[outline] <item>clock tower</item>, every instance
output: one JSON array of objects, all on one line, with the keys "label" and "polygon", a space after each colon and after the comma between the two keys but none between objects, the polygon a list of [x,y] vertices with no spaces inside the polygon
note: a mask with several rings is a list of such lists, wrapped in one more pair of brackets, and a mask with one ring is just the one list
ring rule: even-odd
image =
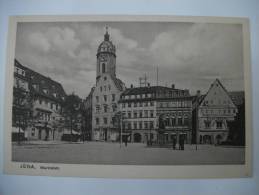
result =
[{"label": "clock tower", "polygon": [[106,27],[106,32],[104,36],[104,40],[99,46],[97,52],[97,59],[96,76],[97,82],[102,75],[106,75],[108,74],[113,77],[116,77],[116,49],[112,42],[111,40],[110,42],[110,36],[108,32],[108,27]]}]

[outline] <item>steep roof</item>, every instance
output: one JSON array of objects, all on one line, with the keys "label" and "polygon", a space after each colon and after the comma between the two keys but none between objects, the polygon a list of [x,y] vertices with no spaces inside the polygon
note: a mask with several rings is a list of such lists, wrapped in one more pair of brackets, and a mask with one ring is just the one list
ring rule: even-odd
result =
[{"label": "steep roof", "polygon": [[245,99],[245,92],[243,91],[233,91],[228,93],[233,102],[236,106],[242,105],[244,103]]},{"label": "steep roof", "polygon": [[[17,60],[15,58],[15,65],[20,67],[24,69],[25,70],[25,74],[29,81],[30,88],[31,92],[32,92],[37,95],[43,96],[47,98],[49,98],[55,101],[62,101],[62,98],[66,96],[66,94],[64,90],[62,85],[58,82],[53,80],[49,77],[47,77],[37,72],[36,72],[29,68],[25,66],[21,65],[21,63]],[[43,90],[47,90],[48,93],[47,93]],[[34,88],[33,86],[35,85],[36,87]],[[54,95],[55,93],[56,95],[56,96]]]},{"label": "steep roof", "polygon": [[[224,106],[235,107],[235,105],[231,98],[230,97],[228,92],[224,86],[222,84],[219,79],[216,79],[211,85],[208,91],[202,100],[199,105],[202,106],[216,106],[220,105]],[[218,101],[213,101],[216,100]]]},{"label": "steep roof", "polygon": [[121,91],[123,91],[125,87],[125,84],[119,79],[115,77],[111,76],[112,79],[117,88]]}]

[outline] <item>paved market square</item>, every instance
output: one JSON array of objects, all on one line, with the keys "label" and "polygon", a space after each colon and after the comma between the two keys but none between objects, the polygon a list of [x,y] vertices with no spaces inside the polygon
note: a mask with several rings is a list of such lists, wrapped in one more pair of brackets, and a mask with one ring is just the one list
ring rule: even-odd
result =
[{"label": "paved market square", "polygon": [[80,142],[76,143],[62,142],[51,142],[38,141],[34,142],[26,142],[19,145],[17,143],[13,143],[12,148],[12,160],[19,162],[57,163],[68,164],[95,164],[128,165],[193,165],[206,164],[210,165],[217,164],[243,164],[245,161],[245,148],[243,147],[224,146],[204,145],[197,145],[197,151],[196,149],[196,145],[185,145],[185,150],[174,150],[171,148],[149,147],[142,143],[128,143],[126,147],[123,143],[120,147],[120,143],[94,142]]}]

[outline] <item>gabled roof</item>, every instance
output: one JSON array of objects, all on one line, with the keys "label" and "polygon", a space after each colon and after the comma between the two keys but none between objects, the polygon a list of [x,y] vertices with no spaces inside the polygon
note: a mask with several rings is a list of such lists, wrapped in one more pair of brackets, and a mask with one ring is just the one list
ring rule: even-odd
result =
[{"label": "gabled roof", "polygon": [[111,76],[112,79],[116,87],[121,91],[123,91],[125,87],[125,84],[119,79],[115,77]]},{"label": "gabled roof", "polygon": [[[207,97],[208,98],[211,96],[213,88],[214,89],[221,89],[223,90],[223,94],[220,95],[225,95],[224,97],[228,99],[228,103],[230,107],[231,104],[231,106],[235,106],[234,102],[232,100],[229,95],[228,91],[226,89],[222,84],[219,79],[216,79],[211,85],[208,91],[204,97],[202,99],[199,104],[201,106],[205,106],[203,105],[207,106],[207,105],[206,101],[208,101]],[[215,88],[216,85],[216,87],[218,86],[221,88]],[[214,105],[214,102],[213,103]]]},{"label": "gabled roof", "polygon": [[243,91],[233,91],[228,93],[233,102],[236,106],[242,105],[244,103],[245,99],[245,92]]},{"label": "gabled roof", "polygon": [[[27,67],[22,65],[15,59],[15,65],[25,70],[25,74],[29,81],[30,89],[30,91],[37,95],[40,95],[51,99],[55,101],[62,101],[62,97],[65,97],[66,95],[62,85],[58,82],[53,80],[49,77],[47,77],[39,73],[34,71],[31,69]],[[48,92],[49,93],[45,93],[44,90],[47,90]],[[35,88],[32,86],[36,85],[37,87]],[[53,95],[56,94],[56,97]]]}]

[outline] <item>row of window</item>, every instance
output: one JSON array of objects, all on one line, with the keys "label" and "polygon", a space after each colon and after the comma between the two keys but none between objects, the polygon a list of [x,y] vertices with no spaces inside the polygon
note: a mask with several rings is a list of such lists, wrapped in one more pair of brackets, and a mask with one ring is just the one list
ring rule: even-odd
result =
[{"label": "row of window", "polygon": [[236,112],[236,110],[234,109],[201,109],[201,113],[204,114],[235,114]]},{"label": "row of window", "polygon": [[154,102],[152,101],[147,101],[145,102],[138,102],[130,103],[132,102],[126,103],[122,103],[122,108],[124,108],[129,107],[127,108],[136,107],[141,107],[154,106]]},{"label": "row of window", "polygon": [[[110,107],[109,106],[105,104],[105,105],[102,106],[98,105],[96,107],[96,113],[100,113],[102,111],[105,113],[109,112]],[[111,106],[112,112],[115,112],[117,109],[117,105],[116,104],[112,104]]]},{"label": "row of window", "polygon": [[153,110],[140,110],[138,111],[133,111],[123,112],[123,116],[126,118],[149,118],[149,117],[151,118],[155,117],[154,112]]},{"label": "row of window", "polygon": [[58,110],[59,109],[59,105],[54,103],[49,102],[46,100],[39,99],[38,101],[40,105],[44,105],[49,108],[52,109]]},{"label": "row of window", "polygon": [[165,98],[178,97],[188,96],[189,94],[188,90],[176,90],[174,91],[160,91],[157,93],[157,97]]},{"label": "row of window", "polygon": [[152,94],[139,94],[137,95],[128,95],[122,96],[122,99],[131,99],[146,98],[151,98],[152,96]]},{"label": "row of window", "polygon": [[[108,101],[108,95],[103,95],[103,101],[106,102]],[[114,94],[111,95],[112,101],[113,102],[114,102],[116,97],[116,95]],[[99,103],[100,101],[100,100],[99,96],[94,97],[96,98],[96,103]]]},{"label": "row of window", "polygon": [[[56,99],[57,97],[57,93],[53,92],[55,93],[51,93],[49,89],[45,88],[42,90],[45,94],[50,95],[50,94],[53,95]],[[32,87],[37,91],[39,91],[39,84],[33,84]],[[63,100],[66,98],[62,97]]]},{"label": "row of window", "polygon": [[190,124],[190,121],[188,117],[186,116],[179,116],[177,117],[167,118],[163,120],[165,126],[182,126],[182,125],[186,126]]},{"label": "row of window", "polygon": [[50,121],[51,117],[50,119],[50,113],[39,112],[38,116],[40,117],[38,119],[46,121]]},{"label": "row of window", "polygon": [[161,102],[159,105],[159,107],[163,108],[174,107],[191,107],[192,105],[191,106],[191,101],[173,101],[169,102]]},{"label": "row of window", "polygon": [[111,90],[111,86],[109,85],[106,86],[105,84],[104,86],[100,86],[100,92],[105,91],[110,91]]},{"label": "row of window", "polygon": [[228,104],[232,103],[228,100],[229,101],[223,100],[223,101],[220,99],[218,99],[217,102],[213,100],[207,101],[209,100],[204,101],[204,105],[206,106],[207,105],[220,104]]},{"label": "row of window", "polygon": [[[211,128],[212,124],[212,121],[207,120],[205,121],[204,122],[205,128]],[[221,121],[216,121],[216,128],[218,129],[222,129],[223,126],[223,122]]]},{"label": "row of window", "polygon": [[[98,118],[95,118],[95,121],[96,125],[100,125],[101,123],[100,118],[96,117]],[[103,119],[103,122],[102,120],[103,124],[107,125],[108,123],[108,118],[106,117],[101,118]]]},{"label": "row of window", "polygon": [[122,127],[125,130],[130,130],[135,129],[133,130],[140,129],[154,129],[154,121],[135,121],[131,122],[123,122]]}]

